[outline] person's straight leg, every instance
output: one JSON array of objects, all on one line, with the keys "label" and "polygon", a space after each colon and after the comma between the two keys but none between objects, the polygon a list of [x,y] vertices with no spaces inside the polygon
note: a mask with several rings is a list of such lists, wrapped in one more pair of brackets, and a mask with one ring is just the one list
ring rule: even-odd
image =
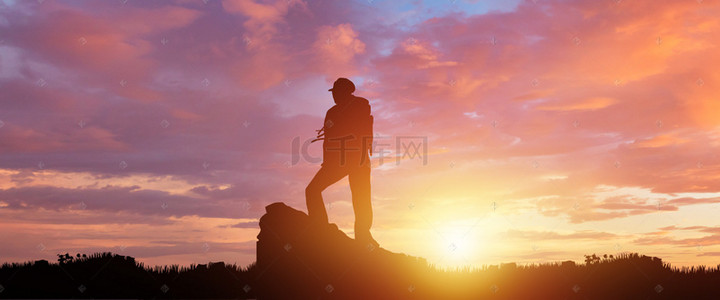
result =
[{"label": "person's straight leg", "polygon": [[352,194],[352,201],[355,217],[355,238],[367,239],[370,238],[370,228],[372,224],[373,215],[372,211],[371,198],[370,164],[363,164],[350,172],[349,177],[349,182]]},{"label": "person's straight leg", "polygon": [[328,223],[328,218],[322,197],[322,192],[329,186],[338,181],[347,175],[347,171],[338,167],[332,167],[322,166],[305,189],[306,203],[310,219],[314,222],[324,224]]}]

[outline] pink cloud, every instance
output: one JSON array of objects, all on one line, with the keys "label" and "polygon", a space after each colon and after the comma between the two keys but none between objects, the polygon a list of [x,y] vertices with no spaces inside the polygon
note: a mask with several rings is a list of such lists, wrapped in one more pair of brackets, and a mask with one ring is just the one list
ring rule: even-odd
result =
[{"label": "pink cloud", "polygon": [[356,72],[353,69],[353,60],[356,55],[361,54],[365,52],[365,45],[359,37],[357,32],[354,31],[351,24],[341,24],[337,26],[324,26],[319,28],[316,40],[313,45],[313,49],[318,60],[322,66],[321,69],[331,74],[351,74]]},{"label": "pink cloud", "polygon": [[111,132],[103,128],[89,127],[81,131],[73,130],[69,132],[42,132],[32,128],[22,127],[18,125],[9,124],[2,134],[2,138],[6,141],[1,144],[5,150],[20,152],[35,152],[82,151],[92,151],[96,150],[111,151],[126,151],[130,149],[129,145],[116,140],[116,136]]},{"label": "pink cloud", "polygon": [[[148,89],[138,89],[136,82],[148,80],[155,63],[143,57],[155,50],[161,44],[159,40],[151,41],[147,38],[156,33],[189,25],[201,15],[199,11],[173,6],[167,6],[151,9],[127,7],[123,8],[124,14],[91,14],[72,7],[52,4],[52,7],[42,5],[37,13],[43,17],[32,18],[32,22],[15,22],[16,16],[10,16],[14,24],[18,24],[7,34],[6,41],[28,50],[26,55],[48,59],[53,63],[68,69],[72,75],[85,71],[95,76],[102,74],[112,78],[116,92],[124,94],[118,82],[125,80],[130,82],[127,96],[142,99],[149,94],[152,101],[158,96]],[[85,78],[98,83],[97,78]],[[121,23],[126,26],[116,26]]]},{"label": "pink cloud", "polygon": [[263,44],[269,42],[278,31],[277,26],[284,22],[284,18],[289,10],[299,6],[300,9],[306,8],[306,2],[299,0],[276,0],[266,4],[257,2],[253,0],[240,0],[236,1],[223,1],[222,6],[227,12],[239,14],[249,18],[244,22],[244,26],[250,33],[248,37],[253,44],[253,40],[260,42],[250,46],[252,49],[256,45],[263,46]]}]

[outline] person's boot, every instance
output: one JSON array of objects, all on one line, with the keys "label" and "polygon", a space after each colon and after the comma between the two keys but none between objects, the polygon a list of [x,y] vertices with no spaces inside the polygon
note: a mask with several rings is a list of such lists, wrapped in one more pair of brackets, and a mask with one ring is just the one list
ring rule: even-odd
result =
[{"label": "person's boot", "polygon": [[368,249],[368,251],[371,251],[375,249],[379,248],[379,244],[372,236],[369,231],[367,232],[359,232],[361,233],[356,232],[355,234],[355,238],[356,242],[360,243],[362,246]]}]

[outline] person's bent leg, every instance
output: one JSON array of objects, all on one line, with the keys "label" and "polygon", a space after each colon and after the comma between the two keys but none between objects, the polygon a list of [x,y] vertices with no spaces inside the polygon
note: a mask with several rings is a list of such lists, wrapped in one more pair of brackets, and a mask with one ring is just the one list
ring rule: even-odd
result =
[{"label": "person's bent leg", "polygon": [[373,216],[371,201],[370,164],[365,164],[349,173],[349,181],[352,194],[352,200],[355,217],[355,227],[354,227],[356,239],[376,244],[370,233],[370,229],[372,224]]},{"label": "person's bent leg", "polygon": [[305,189],[306,202],[309,218],[310,216],[311,221],[323,224],[328,224],[328,218],[322,197],[322,193],[327,187],[343,178],[347,174],[342,169],[322,166]]}]

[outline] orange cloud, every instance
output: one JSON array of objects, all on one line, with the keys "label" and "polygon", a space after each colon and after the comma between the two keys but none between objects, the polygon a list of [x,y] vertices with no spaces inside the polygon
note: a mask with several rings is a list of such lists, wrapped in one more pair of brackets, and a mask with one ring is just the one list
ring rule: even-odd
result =
[{"label": "orange cloud", "polygon": [[617,102],[617,100],[612,98],[606,97],[594,97],[577,101],[560,104],[552,105],[543,105],[536,107],[541,110],[558,111],[590,110],[594,110],[601,109],[611,106]]},{"label": "orange cloud", "polygon": [[664,147],[686,143],[690,141],[690,140],[679,135],[678,130],[668,134],[661,134],[650,138],[637,140],[631,144],[632,147],[645,148],[655,148]]}]

